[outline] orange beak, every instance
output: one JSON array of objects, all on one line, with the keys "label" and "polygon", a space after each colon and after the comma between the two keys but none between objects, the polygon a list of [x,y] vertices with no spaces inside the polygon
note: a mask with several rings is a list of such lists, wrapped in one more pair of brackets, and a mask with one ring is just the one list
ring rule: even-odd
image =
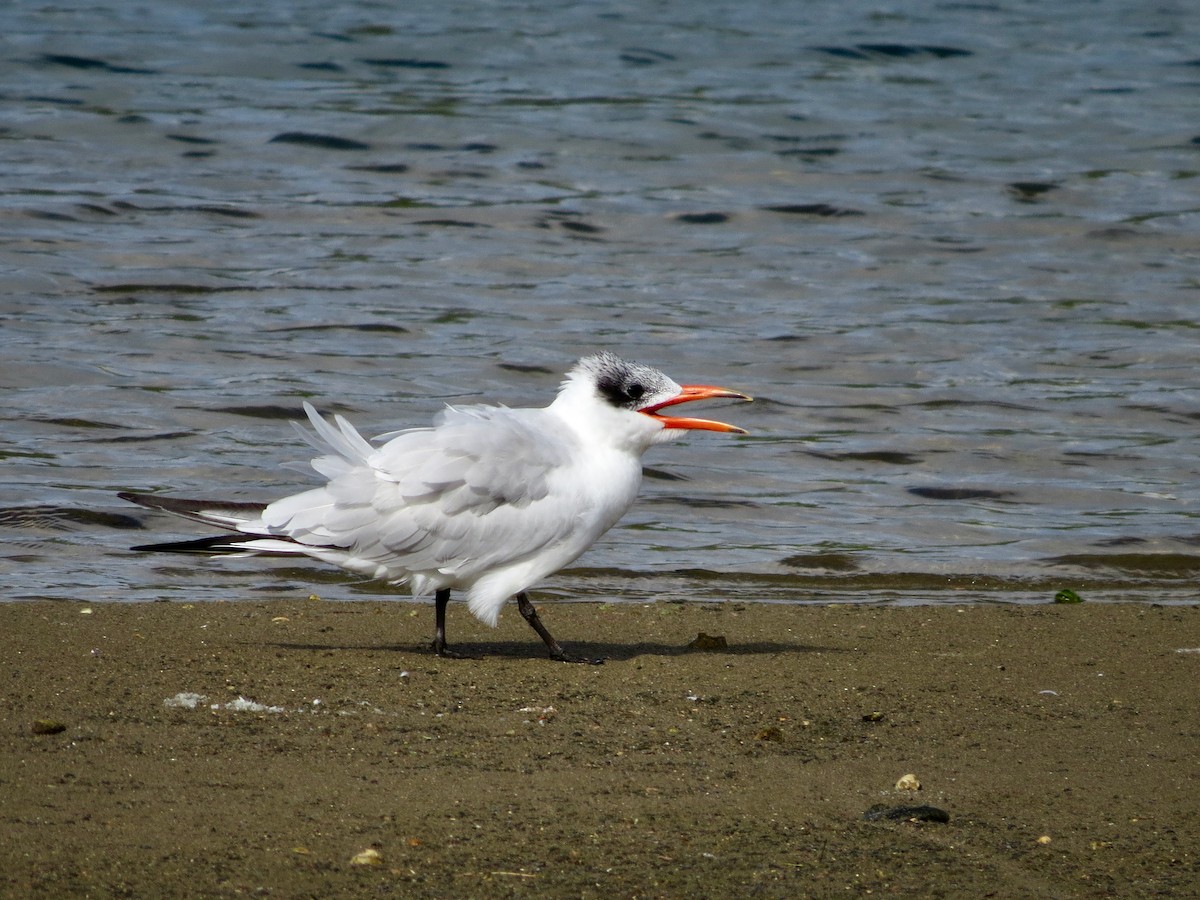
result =
[{"label": "orange beak", "polygon": [[743,393],[724,388],[705,385],[684,385],[678,395],[655,405],[638,410],[663,424],[664,428],[675,429],[705,430],[736,433],[747,433],[743,428],[716,421],[696,418],[676,417],[659,415],[658,411],[666,407],[686,402],[707,399],[727,398],[751,401],[751,397]]}]

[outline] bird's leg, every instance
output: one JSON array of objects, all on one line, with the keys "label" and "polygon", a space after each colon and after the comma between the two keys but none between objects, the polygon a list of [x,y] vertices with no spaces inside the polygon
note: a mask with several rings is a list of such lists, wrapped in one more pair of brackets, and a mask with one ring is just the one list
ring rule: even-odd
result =
[{"label": "bird's leg", "polygon": [[446,609],[450,599],[450,589],[439,589],[435,595],[435,637],[431,647],[438,657],[457,659],[474,658],[468,655],[450,650],[446,643],[445,630]]},{"label": "bird's leg", "polygon": [[516,595],[519,611],[522,616],[538,634],[549,649],[551,658],[560,661],[600,664],[604,662],[603,658],[597,659],[589,659],[574,657],[566,654],[541,621],[536,609],[525,592],[521,592]]}]

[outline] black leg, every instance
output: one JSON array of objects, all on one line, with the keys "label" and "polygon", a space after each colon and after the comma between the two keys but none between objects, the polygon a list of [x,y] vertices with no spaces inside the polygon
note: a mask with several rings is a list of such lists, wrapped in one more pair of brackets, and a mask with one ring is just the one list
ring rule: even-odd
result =
[{"label": "black leg", "polygon": [[441,589],[435,593],[435,638],[432,644],[432,648],[436,656],[446,658],[461,659],[473,657],[450,650],[446,643],[445,630],[446,609],[450,598],[450,589]]},{"label": "black leg", "polygon": [[598,664],[604,663],[604,659],[585,659],[570,656],[563,651],[561,647],[541,622],[536,609],[530,601],[526,593],[522,592],[516,595],[519,611],[523,617],[538,634],[549,649],[551,658],[559,661]]}]

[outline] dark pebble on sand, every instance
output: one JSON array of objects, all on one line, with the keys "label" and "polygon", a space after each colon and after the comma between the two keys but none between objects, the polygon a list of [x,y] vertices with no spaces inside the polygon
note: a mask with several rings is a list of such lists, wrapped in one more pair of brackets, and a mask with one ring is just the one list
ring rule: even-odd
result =
[{"label": "dark pebble on sand", "polygon": [[722,635],[713,636],[703,632],[699,632],[696,638],[687,644],[687,649],[708,651],[715,650],[724,650],[728,648],[727,638]]},{"label": "dark pebble on sand", "polygon": [[885,804],[878,804],[869,808],[864,814],[863,819],[867,821],[903,821],[941,823],[948,823],[950,819],[949,813],[935,806],[925,805],[914,806],[910,805],[889,806]]}]

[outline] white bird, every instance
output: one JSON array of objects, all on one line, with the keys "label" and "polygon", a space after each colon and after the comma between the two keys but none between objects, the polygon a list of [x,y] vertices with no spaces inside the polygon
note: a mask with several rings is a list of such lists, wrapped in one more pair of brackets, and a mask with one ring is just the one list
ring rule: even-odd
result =
[{"label": "white bird", "polygon": [[643,452],[690,429],[741,433],[745,430],[721,422],[664,415],[662,411],[677,404],[711,398],[752,399],[737,391],[705,385],[680,385],[658,370],[604,352],[580,360],[567,375],[555,400],[546,408],[522,409],[488,406],[447,407],[430,426],[381,435],[374,446],[340,415],[330,425],[308,402],[303,405],[316,434],[300,431],[322,454],[311,462],[326,484],[267,504],[213,502],[127,492],[118,495],[128,501],[222,528],[233,533],[198,540],[142,546],[133,549],[227,555],[308,556],[393,585],[407,584],[415,596],[435,595],[436,628],[433,651],[440,656],[456,656],[445,643],[445,611],[452,590],[464,591],[471,613],[493,627],[505,601],[514,595],[522,615],[541,637],[555,660],[572,661],[546,629],[526,593],[529,587],[574,561],[630,509],[641,483]]}]

